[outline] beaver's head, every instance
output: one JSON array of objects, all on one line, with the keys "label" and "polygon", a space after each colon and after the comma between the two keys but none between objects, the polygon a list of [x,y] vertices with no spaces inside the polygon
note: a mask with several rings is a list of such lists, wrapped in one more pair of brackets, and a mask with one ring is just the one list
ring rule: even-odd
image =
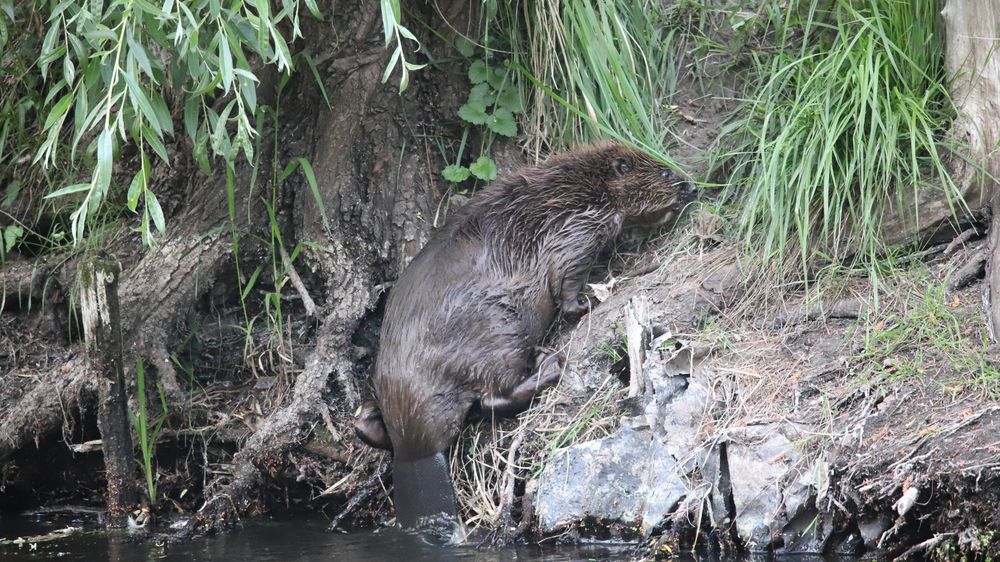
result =
[{"label": "beaver's head", "polygon": [[603,174],[608,194],[613,206],[623,217],[627,225],[653,224],[675,218],[686,205],[695,199],[696,191],[689,179],[643,152],[618,144],[608,144],[598,148],[600,166],[604,167]]},{"label": "beaver's head", "polygon": [[[565,154],[559,159],[560,167],[572,169],[573,179],[601,193],[601,198],[609,202],[616,212],[620,214],[627,225],[653,224],[674,218],[696,195],[694,187],[684,175],[674,171],[644,152],[613,142],[603,142]],[[568,183],[574,183],[567,175],[562,178]]]}]

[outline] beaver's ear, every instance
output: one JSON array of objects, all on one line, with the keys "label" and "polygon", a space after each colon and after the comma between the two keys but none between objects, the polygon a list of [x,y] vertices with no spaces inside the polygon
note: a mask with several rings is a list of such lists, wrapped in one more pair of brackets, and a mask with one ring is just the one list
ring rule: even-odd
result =
[{"label": "beaver's ear", "polygon": [[632,169],[631,164],[624,158],[615,158],[612,163],[612,168],[615,175],[619,177],[629,173]]}]

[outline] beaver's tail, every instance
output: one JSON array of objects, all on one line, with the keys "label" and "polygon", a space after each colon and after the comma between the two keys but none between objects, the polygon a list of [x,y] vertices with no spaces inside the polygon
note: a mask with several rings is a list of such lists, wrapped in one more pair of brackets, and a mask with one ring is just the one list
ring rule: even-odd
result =
[{"label": "beaver's tail", "polygon": [[416,528],[435,519],[456,520],[456,502],[454,488],[449,472],[449,463],[444,453],[440,452],[434,455],[414,460],[405,460],[393,459],[393,470],[394,499],[398,524],[406,528]]}]

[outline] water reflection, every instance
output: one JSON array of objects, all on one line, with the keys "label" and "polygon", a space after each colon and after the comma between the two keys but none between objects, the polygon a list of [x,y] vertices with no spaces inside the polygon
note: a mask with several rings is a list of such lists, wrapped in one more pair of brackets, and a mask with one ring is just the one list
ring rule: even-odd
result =
[{"label": "water reflection", "polygon": [[[393,529],[343,534],[326,532],[326,521],[315,519],[249,522],[243,528],[224,535],[177,543],[158,543],[136,540],[125,535],[94,531],[77,533],[62,539],[30,545],[0,545],[0,559],[4,562],[36,561],[46,559],[127,562],[175,561],[182,562],[221,561],[273,562],[342,560],[363,562],[374,561],[480,561],[487,562],[514,561],[627,560],[634,546],[604,545],[561,547],[555,545],[514,547],[503,549],[479,549],[472,547],[444,547],[431,544],[416,536]],[[43,533],[70,525],[93,528],[92,523],[79,518],[46,516],[45,520],[0,519],[0,537],[8,538]]]}]

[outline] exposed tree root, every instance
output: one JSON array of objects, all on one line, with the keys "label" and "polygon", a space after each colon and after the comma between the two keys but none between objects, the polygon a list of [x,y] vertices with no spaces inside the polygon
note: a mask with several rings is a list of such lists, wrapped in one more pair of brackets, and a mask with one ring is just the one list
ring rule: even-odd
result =
[{"label": "exposed tree root", "polygon": [[352,515],[356,508],[363,503],[381,488],[381,483],[384,477],[389,473],[390,463],[390,457],[384,456],[376,469],[368,479],[364,481],[357,492],[352,495],[347,504],[333,519],[329,525],[328,530],[338,530],[344,519]]},{"label": "exposed tree root", "polygon": [[4,461],[19,450],[33,442],[37,444],[63,425],[68,410],[79,404],[91,401],[96,389],[95,380],[90,377],[84,357],[76,356],[62,366],[51,371],[23,396],[19,399],[16,407],[0,414],[0,462]]}]

